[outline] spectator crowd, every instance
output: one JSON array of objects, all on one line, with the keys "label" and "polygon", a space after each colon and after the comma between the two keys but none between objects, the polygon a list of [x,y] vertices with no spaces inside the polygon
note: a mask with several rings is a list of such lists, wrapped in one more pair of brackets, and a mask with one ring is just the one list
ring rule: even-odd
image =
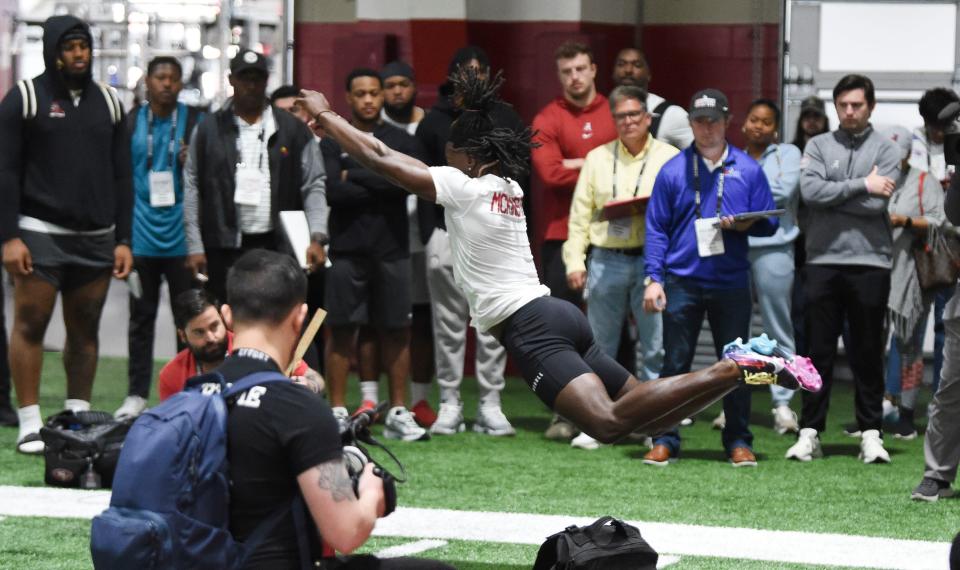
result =
[{"label": "spectator crowd", "polygon": [[[181,390],[187,378],[219,367],[234,341],[220,313],[231,267],[250,250],[267,249],[298,258],[308,278],[308,305],[327,310],[325,329],[294,373],[297,381],[326,396],[335,418],[342,421],[387,399],[384,436],[409,442],[454,435],[467,428],[494,437],[516,433],[501,405],[507,365],[506,350],[492,333],[475,331],[476,410],[466,410],[461,396],[471,320],[466,295],[454,279],[451,242],[443,207],[417,198],[354,159],[332,138],[319,136],[292,85],[265,92],[271,69],[265,55],[242,48],[230,62],[231,99],[212,113],[179,102],[184,73],[177,58],[157,57],[146,68],[146,102],[126,111],[111,88],[92,80],[90,29],[78,19],[62,15],[44,25],[45,73],[19,82],[0,102],[0,233],[4,266],[13,281],[13,329],[0,331],[0,425],[19,425],[18,452],[41,454],[39,392],[43,337],[59,294],[63,301],[66,409],[88,410],[98,355],[97,332],[110,278],[125,280],[130,287],[128,393],[115,415],[134,418],[146,409],[152,384],[154,339],[162,282],[169,288],[180,354],[163,368],[157,382],[161,400]],[[754,310],[779,352],[809,355],[825,383],[792,405],[793,391],[771,385],[773,428],[780,434],[797,434],[785,458],[802,461],[818,460],[837,366],[838,340],[841,336],[854,381],[855,424],[844,428],[859,441],[859,459],[868,464],[890,462],[883,437],[916,438],[925,326],[932,311],[935,320],[934,381],[924,448],[927,468],[912,497],[931,501],[950,492],[960,453],[960,302],[950,297],[957,283],[926,284],[918,271],[918,255],[941,256],[951,230],[947,196],[953,170],[945,162],[944,139],[952,121],[940,113],[960,100],[949,88],[930,89],[919,101],[922,128],[876,128],[870,120],[877,103],[871,78],[853,73],[838,80],[830,103],[811,96],[802,103],[793,143],[782,142],[783,118],[778,102],[762,98],[735,110],[723,92],[705,85],[684,105],[652,93],[651,70],[643,50],[626,46],[612,62],[598,62],[588,45],[566,41],[555,52],[558,94],[529,123],[535,134],[531,177],[517,176],[525,199],[497,205],[540,221],[538,269],[552,296],[568,300],[585,310],[596,345],[644,381],[690,372],[705,319],[717,358],[736,338],[750,338]],[[357,68],[341,79],[352,125],[388,147],[432,166],[446,166],[451,127],[464,113],[450,82],[444,83],[432,108],[418,107],[416,70],[400,60],[378,69]],[[744,385],[723,397],[722,414],[714,420],[725,455],[734,467],[757,466],[750,424],[752,389]],[[643,463],[664,468],[682,457],[680,425],[650,437]],[[554,416],[544,436],[588,450],[602,445],[561,416]],[[495,72],[482,48],[466,45],[451,56],[447,73],[470,67],[484,76]],[[522,131],[528,125],[510,105],[499,101],[490,114],[495,127]],[[733,115],[742,113],[744,148],[736,148],[727,138]],[[287,212],[302,214],[307,240],[291,239]],[[597,73],[610,73],[616,86],[608,95],[598,91]],[[351,369],[359,377],[359,402],[346,400]],[[840,125],[829,126],[825,105],[834,105]]]}]

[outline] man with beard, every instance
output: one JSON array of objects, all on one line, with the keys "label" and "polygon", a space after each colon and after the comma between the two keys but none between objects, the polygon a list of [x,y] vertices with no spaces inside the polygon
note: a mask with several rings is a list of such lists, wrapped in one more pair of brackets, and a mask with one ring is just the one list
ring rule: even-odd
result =
[{"label": "man with beard", "polygon": [[[218,368],[232,349],[233,333],[226,329],[216,300],[202,289],[189,289],[173,299],[173,314],[179,340],[187,346],[160,370],[158,387],[160,400],[165,400],[182,390],[187,379],[197,375],[204,374]],[[322,392],[324,385],[323,377],[308,367],[302,359],[292,374],[294,379],[317,393]]]},{"label": "man with beard", "polygon": [[45,448],[38,434],[43,420],[38,402],[44,337],[57,297],[61,294],[66,337],[62,358],[67,380],[65,408],[77,411],[88,410],[97,365],[99,323],[111,276],[126,279],[131,267],[131,204],[129,142],[122,124],[123,112],[114,90],[92,80],[92,39],[89,26],[73,16],[53,16],[44,23],[44,73],[18,83],[0,103],[0,236],[4,267],[14,278],[14,321],[10,342],[10,365],[18,399],[20,430],[17,439],[18,452],[38,455]]},{"label": "man with beard", "polygon": [[326,258],[323,246],[327,240],[327,209],[323,166],[315,139],[307,127],[292,114],[269,105],[265,90],[269,74],[266,56],[244,48],[231,60],[229,80],[234,92],[231,102],[202,121],[193,135],[184,172],[184,222],[187,246],[187,263],[194,275],[204,273],[210,278],[207,287],[218,298],[225,298],[227,270],[244,252],[256,248],[281,250],[287,242],[279,217],[281,210],[301,210],[305,211],[312,240],[306,252],[308,272],[321,268]]},{"label": "man with beard", "polygon": [[650,110],[653,118],[649,129],[653,136],[682,150],[688,147],[693,141],[693,135],[689,122],[687,111],[680,105],[671,102],[658,95],[649,92],[649,84],[652,77],[651,70],[643,51],[633,47],[622,49],[617,55],[614,63],[613,80],[617,86],[629,85],[639,87],[647,91],[646,108]]},{"label": "man with beard", "polygon": [[413,67],[401,61],[394,61],[385,65],[380,72],[380,76],[383,83],[384,103],[381,113],[381,119],[387,123],[396,127],[407,131],[409,135],[414,135],[420,122],[425,116],[424,109],[416,105],[417,88]]}]

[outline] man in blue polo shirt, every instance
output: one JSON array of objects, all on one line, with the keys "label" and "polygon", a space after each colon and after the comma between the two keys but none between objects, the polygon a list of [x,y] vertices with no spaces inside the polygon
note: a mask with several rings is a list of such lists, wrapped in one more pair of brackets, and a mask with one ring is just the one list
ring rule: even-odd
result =
[{"label": "man in blue polo shirt", "polygon": [[[749,336],[752,304],[749,281],[748,236],[771,236],[778,227],[776,219],[763,218],[736,222],[733,214],[775,209],[774,200],[764,173],[757,163],[741,150],[727,143],[725,133],[730,121],[727,97],[716,89],[704,89],[692,98],[689,115],[695,143],[665,164],[658,175],[646,213],[645,311],[662,312],[665,355],[661,378],[689,372],[704,314],[709,318],[718,359],[724,346],[737,338]],[[721,434],[724,448],[734,466],[756,466],[749,427],[750,391],[742,386],[722,399],[727,423]],[[646,464],[664,466],[677,458],[680,448],[680,432],[675,428],[654,438],[654,448],[643,458]]]},{"label": "man in blue polo shirt", "polygon": [[186,253],[183,212],[182,167],[186,154],[186,143],[200,115],[198,110],[177,102],[182,86],[182,67],[173,57],[161,56],[149,61],[145,82],[148,102],[126,116],[127,128],[131,135],[131,153],[133,172],[134,200],[132,231],[132,246],[134,258],[134,272],[128,280],[131,289],[128,346],[128,395],[115,414],[118,418],[138,416],[145,409],[153,371],[153,352],[155,323],[158,307],[161,282],[166,279],[171,299],[191,287],[191,272],[185,265]]}]

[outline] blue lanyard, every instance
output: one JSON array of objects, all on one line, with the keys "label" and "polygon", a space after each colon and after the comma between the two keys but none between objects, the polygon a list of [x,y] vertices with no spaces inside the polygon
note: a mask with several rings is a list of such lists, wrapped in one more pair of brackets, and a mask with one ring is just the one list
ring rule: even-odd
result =
[{"label": "blue lanyard", "polygon": [[[177,120],[179,105],[177,105],[174,110],[171,116],[171,121],[170,136],[168,144],[168,149],[170,160],[170,170],[174,170],[175,164],[174,160],[177,126]],[[148,172],[152,169],[153,151],[153,116],[152,111],[148,104],[147,109],[148,132],[147,133],[147,168]]]},{"label": "blue lanyard", "polygon": [[[695,149],[692,151],[693,157],[693,172],[695,191],[695,212],[698,219],[702,218],[701,207],[700,179],[699,176],[699,164],[700,156]],[[724,184],[724,166],[721,161],[720,167],[720,173],[718,177],[717,192],[716,217],[720,218]]]}]

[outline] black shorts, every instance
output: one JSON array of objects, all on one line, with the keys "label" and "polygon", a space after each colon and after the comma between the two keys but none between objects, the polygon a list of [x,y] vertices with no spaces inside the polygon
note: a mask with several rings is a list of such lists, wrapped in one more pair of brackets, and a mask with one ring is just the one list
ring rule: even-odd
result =
[{"label": "black shorts", "polygon": [[552,409],[558,394],[572,379],[587,373],[595,373],[602,381],[610,398],[615,398],[630,377],[630,373],[612,358],[603,353],[595,343],[589,323],[579,308],[569,302],[553,297],[540,297],[526,304],[507,319],[504,323],[500,340],[519,368],[525,380],[538,397]]},{"label": "black shorts", "polygon": [[33,265],[34,275],[52,284],[59,291],[69,291],[81,287],[111,274],[114,261],[115,238],[112,231],[99,236],[73,235],[57,235],[25,230],[21,230],[20,237],[30,252]]},{"label": "black shorts", "polygon": [[412,316],[411,295],[411,264],[409,258],[385,261],[368,257],[350,256],[331,257],[331,267],[327,268],[325,278],[325,307],[328,313],[326,321],[332,326],[369,325],[386,329],[396,329],[410,326]]}]

